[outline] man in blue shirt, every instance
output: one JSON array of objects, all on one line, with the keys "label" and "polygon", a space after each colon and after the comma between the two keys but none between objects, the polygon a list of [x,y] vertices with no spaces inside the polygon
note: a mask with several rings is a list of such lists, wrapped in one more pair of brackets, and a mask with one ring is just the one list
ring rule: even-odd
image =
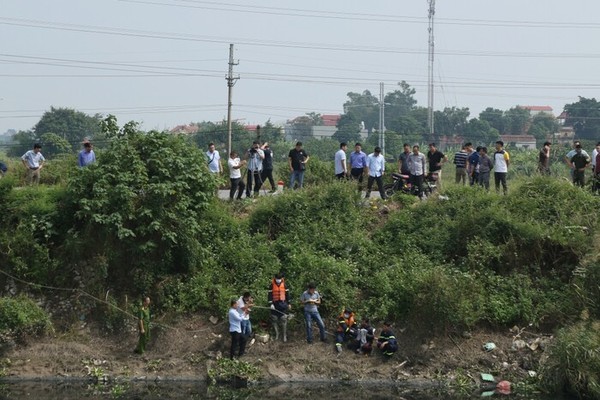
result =
[{"label": "man in blue shirt", "polygon": [[231,338],[230,357],[233,361],[235,354],[235,350],[239,347],[238,356],[239,358],[244,354],[245,350],[246,342],[246,337],[242,334],[242,330],[241,326],[243,318],[243,312],[247,313],[247,309],[241,313],[238,309],[238,301],[233,298],[230,304],[230,308],[228,313],[229,325],[229,330]]},{"label": "man in blue shirt", "polygon": [[91,164],[95,162],[96,160],[95,154],[92,148],[92,144],[87,140],[83,142],[84,149],[79,152],[78,161],[78,166],[80,167],[84,167]]},{"label": "man in blue shirt", "polygon": [[474,184],[479,182],[479,162],[480,152],[482,148],[481,146],[478,146],[474,152],[470,153],[467,166],[468,170],[468,174],[470,181],[470,186],[473,186]]},{"label": "man in blue shirt", "polygon": [[358,180],[358,190],[362,192],[362,185],[365,168],[367,168],[367,158],[366,154],[362,150],[361,143],[355,143],[355,151],[350,154],[351,178]]}]

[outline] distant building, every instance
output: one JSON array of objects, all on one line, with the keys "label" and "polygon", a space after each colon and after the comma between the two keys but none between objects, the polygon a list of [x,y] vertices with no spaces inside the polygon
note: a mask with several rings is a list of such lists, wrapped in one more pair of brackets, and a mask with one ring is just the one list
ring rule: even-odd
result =
[{"label": "distant building", "polygon": [[519,108],[523,109],[527,109],[532,117],[541,113],[549,114],[550,115],[554,116],[552,107],[548,106],[519,106]]},{"label": "distant building", "polygon": [[313,126],[312,131],[314,137],[319,138],[325,138],[329,137],[329,138],[333,136],[337,130],[337,125],[342,115],[338,114],[331,115],[329,114],[325,114],[320,116],[324,124],[316,126]]},{"label": "distant building", "polygon": [[511,148],[532,149],[536,149],[536,138],[531,135],[500,135],[500,140],[504,142],[504,145]]}]

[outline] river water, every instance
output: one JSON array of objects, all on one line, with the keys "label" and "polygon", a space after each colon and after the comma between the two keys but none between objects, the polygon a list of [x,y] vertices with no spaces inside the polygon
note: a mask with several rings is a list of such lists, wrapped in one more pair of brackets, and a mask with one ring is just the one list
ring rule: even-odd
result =
[{"label": "river water", "polygon": [[265,399],[288,400],[326,399],[337,400],[357,400],[361,399],[378,400],[390,399],[421,400],[447,399],[454,400],[483,398],[543,400],[570,400],[570,398],[551,396],[535,393],[514,393],[509,396],[491,392],[452,393],[442,388],[421,388],[401,386],[392,386],[385,384],[361,384],[352,382],[331,384],[318,383],[264,384],[243,388],[237,388],[229,386],[208,386],[204,383],[190,382],[128,383],[104,385],[92,384],[78,381],[57,383],[36,382],[0,383],[0,399],[71,400],[89,398],[121,399],[203,399],[236,400]]}]

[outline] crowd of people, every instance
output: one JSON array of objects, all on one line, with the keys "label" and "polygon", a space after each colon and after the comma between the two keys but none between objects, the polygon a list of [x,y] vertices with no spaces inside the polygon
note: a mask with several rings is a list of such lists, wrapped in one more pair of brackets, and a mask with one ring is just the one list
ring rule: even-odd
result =
[{"label": "crowd of people", "polygon": [[[335,337],[335,349],[338,353],[342,353],[344,346],[359,355],[370,355],[374,346],[386,357],[391,357],[398,349],[398,342],[392,330],[391,323],[385,322],[378,337],[368,318],[362,318],[359,323],[355,314],[350,307],[345,307],[339,315],[334,334],[328,333],[319,311],[322,300],[315,283],[310,282],[300,297],[300,302],[302,306],[305,319],[306,341],[309,345],[313,343],[313,321],[318,326],[320,342],[328,343],[327,334]],[[228,314],[229,332],[231,337],[230,358],[240,357],[244,355],[247,342],[253,333],[249,315],[256,306],[250,292],[245,292],[240,298],[231,300]],[[287,329],[288,321],[291,317],[292,301],[290,294],[290,288],[281,272],[273,277],[268,287],[267,301],[269,306],[271,323],[275,334],[274,341],[288,342],[288,333]]]}]

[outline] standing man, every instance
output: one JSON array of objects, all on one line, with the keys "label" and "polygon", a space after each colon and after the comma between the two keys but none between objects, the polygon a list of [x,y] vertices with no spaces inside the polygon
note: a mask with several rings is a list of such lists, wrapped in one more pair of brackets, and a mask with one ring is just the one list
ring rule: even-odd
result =
[{"label": "standing man", "polygon": [[[572,178],[573,178],[574,172],[573,167],[571,161],[572,157],[576,154],[576,149],[577,145],[581,145],[581,143],[578,139],[573,142],[573,148],[566,155],[564,160],[566,164],[570,167],[570,173]],[[581,152],[585,157],[589,157],[588,153],[584,150],[582,148]]]},{"label": "standing man", "polygon": [[499,192],[500,185],[502,184],[504,196],[507,194],[507,175],[508,169],[510,162],[510,157],[508,152],[503,149],[504,143],[500,140],[495,143],[496,150],[493,159],[494,168],[495,186],[496,192]]},{"label": "standing man", "polygon": [[399,154],[398,161],[398,172],[403,175],[410,175],[410,171],[408,165],[408,157],[410,156],[411,152],[410,145],[406,143],[404,143],[403,148],[403,152]]},{"label": "standing man", "polygon": [[478,175],[479,177],[479,161],[480,151],[483,147],[479,146],[470,154],[468,160],[468,173],[470,180],[470,185],[473,186],[474,184],[479,182]]},{"label": "standing man", "polygon": [[265,157],[263,150],[261,150],[257,141],[254,141],[252,147],[247,152],[247,174],[246,197],[250,198],[253,187],[253,180],[254,182],[254,196],[257,197],[262,184],[262,180],[261,176],[263,167],[263,161]]},{"label": "standing man", "polygon": [[540,174],[550,176],[549,160],[550,162],[550,149],[551,143],[547,141],[543,145],[542,149],[540,149],[538,163],[538,170]]},{"label": "standing man", "polygon": [[577,144],[575,148],[575,154],[570,161],[571,165],[570,166],[573,171],[573,184],[583,188],[585,184],[585,170],[590,163],[590,159],[586,152],[584,155],[581,144]]},{"label": "standing man", "polygon": [[319,329],[320,339],[322,342],[326,342],[325,329],[324,324],[318,310],[318,307],[321,303],[321,296],[316,290],[316,286],[313,282],[309,283],[306,291],[304,291],[300,298],[301,302],[304,306],[304,314],[306,321],[306,336],[308,344],[312,344],[313,341],[312,326],[313,319],[317,324]]},{"label": "standing man", "polygon": [[335,175],[338,180],[346,179],[347,173],[346,152],[347,148],[347,143],[343,142],[340,145],[340,150],[336,151],[334,159],[335,163]]},{"label": "standing man", "polygon": [[489,185],[491,169],[493,168],[493,163],[487,154],[487,147],[481,147],[479,153],[479,157],[478,166],[479,170],[478,175],[478,184],[483,187],[487,190],[489,190]]},{"label": "standing man", "polygon": [[137,346],[134,351],[137,354],[143,354],[150,339],[150,311],[149,307],[150,303],[150,297],[145,297],[141,308],[138,314],[138,329],[139,337]]},{"label": "standing man", "polygon": [[448,161],[447,156],[436,148],[436,143],[429,143],[429,150],[427,154],[427,158],[429,165],[429,173],[438,173],[438,187],[442,188],[441,187],[441,181],[442,181],[441,177],[442,167],[444,163]]},{"label": "standing man", "polygon": [[208,151],[205,153],[208,167],[210,172],[217,174],[221,174],[223,170],[222,166],[221,159],[219,152],[215,149],[215,145],[211,142],[208,146]]},{"label": "standing man", "polygon": [[254,300],[249,292],[244,292],[242,296],[237,300],[238,312],[242,316],[241,327],[241,332],[246,339],[252,335],[252,327],[250,319],[250,314],[251,308],[254,304]]},{"label": "standing man", "polygon": [[592,192],[597,193],[600,189],[600,151],[600,142],[598,142],[592,154],[592,163],[593,179]]},{"label": "standing man", "polygon": [[367,158],[367,165],[369,177],[368,178],[367,189],[365,197],[369,199],[374,180],[375,182],[376,180],[381,199],[386,199],[382,177],[383,177],[385,170],[385,160],[381,152],[381,147],[375,147],[374,152],[370,154]]},{"label": "standing man", "polygon": [[367,166],[367,158],[366,154],[362,150],[361,143],[355,143],[355,151],[350,154],[351,178],[358,180],[358,190],[362,192],[362,185],[364,173]]},{"label": "standing man", "polygon": [[288,313],[291,309],[290,300],[289,289],[286,285],[285,280],[282,273],[278,273],[272,280],[268,292],[268,301],[270,305],[271,313],[271,318],[276,335],[275,340],[279,340],[279,328],[281,324],[283,336],[283,342],[287,342],[287,321]]},{"label": "standing man", "polygon": [[87,139],[83,143],[83,150],[80,151],[78,157],[78,167],[84,167],[91,164],[95,162],[96,160],[95,154],[93,150],[92,145]]},{"label": "standing man", "polygon": [[264,154],[263,165],[263,170],[261,176],[261,180],[263,184],[268,180],[271,186],[271,193],[276,192],[276,187],[273,176],[273,151],[271,150],[268,142],[265,142],[261,148]]},{"label": "standing man", "polygon": [[419,151],[419,146],[415,145],[411,154],[408,158],[408,165],[410,173],[410,177],[411,189],[413,194],[415,193],[415,189],[418,189],[418,194],[421,199],[424,195],[423,185],[424,179],[426,172],[426,159],[424,154]]},{"label": "standing man", "polygon": [[245,352],[246,341],[246,337],[242,333],[241,323],[242,323],[244,314],[238,310],[238,300],[232,299],[228,313],[229,326],[229,330],[231,338],[230,359],[233,360],[235,355],[235,351],[239,348],[238,354],[238,358],[242,356]]},{"label": "standing man", "polygon": [[28,184],[38,184],[40,179],[40,172],[46,159],[42,156],[41,150],[42,146],[38,143],[34,143],[33,150],[28,151],[21,157],[24,167],[28,170],[27,177]]},{"label": "standing man", "polygon": [[232,151],[229,158],[228,163],[229,170],[230,176],[230,200],[233,200],[236,192],[238,193],[237,198],[238,200],[241,199],[245,186],[243,181],[241,177],[241,167],[245,166],[246,161],[240,161],[237,152]]},{"label": "standing man", "polygon": [[294,149],[291,149],[288,156],[288,164],[291,172],[289,188],[294,190],[296,181],[298,182],[298,188],[303,188],[303,183],[304,173],[306,168],[306,164],[309,160],[309,156],[302,147],[302,142],[297,142]]},{"label": "standing man", "polygon": [[462,147],[461,151],[455,153],[454,158],[454,164],[456,168],[455,179],[455,183],[458,184],[462,181],[462,185],[466,185],[467,175],[467,171],[468,159],[469,155],[467,151],[468,147],[466,147],[472,145],[469,143]]}]

